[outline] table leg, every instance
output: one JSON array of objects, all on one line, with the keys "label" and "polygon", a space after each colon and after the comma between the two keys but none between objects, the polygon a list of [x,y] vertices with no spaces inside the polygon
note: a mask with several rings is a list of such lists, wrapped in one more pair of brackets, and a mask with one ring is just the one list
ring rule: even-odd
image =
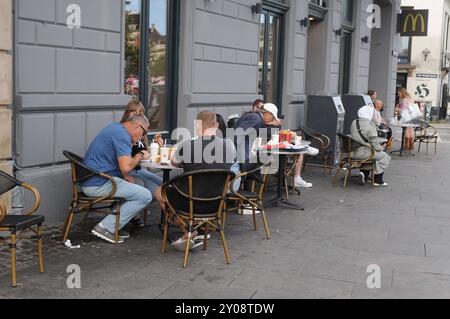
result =
[{"label": "table leg", "polygon": [[[161,232],[163,233],[164,231],[163,227],[164,221],[164,211],[165,210],[161,209],[160,218],[160,224],[158,226]],[[170,179],[170,171],[168,170],[164,170],[163,173],[163,183],[165,183],[169,181]]]},{"label": "table leg", "polygon": [[415,154],[411,154],[407,153],[404,152],[405,144],[405,139],[406,131],[407,127],[402,127],[402,128],[401,146],[399,150],[391,151],[390,154],[397,153],[399,153],[400,157],[401,157],[405,155],[415,156]]},{"label": "table leg", "polygon": [[400,156],[403,156],[403,153],[405,141],[406,127],[403,127],[402,130],[402,138],[401,143]]},{"label": "table leg", "polygon": [[277,184],[277,197],[264,203],[264,206],[267,207],[280,206],[280,204],[283,204],[289,207],[289,208],[296,209],[304,211],[304,208],[299,205],[295,204],[292,203],[283,197],[283,192],[285,173],[286,155],[279,155],[278,179]]}]

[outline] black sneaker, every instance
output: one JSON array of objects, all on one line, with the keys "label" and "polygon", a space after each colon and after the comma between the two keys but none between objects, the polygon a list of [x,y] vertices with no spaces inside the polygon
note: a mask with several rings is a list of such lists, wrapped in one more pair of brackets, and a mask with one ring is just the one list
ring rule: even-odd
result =
[{"label": "black sneaker", "polygon": [[131,234],[123,230],[119,230],[119,237],[123,239],[127,239],[131,237],[130,235]]},{"label": "black sneaker", "polygon": [[[109,231],[97,224],[91,232],[92,232],[92,234],[99,238],[100,238],[110,243],[116,244],[115,235],[115,234],[110,233]],[[122,243],[124,242],[124,238],[123,238],[119,236],[118,241],[118,243]]]}]

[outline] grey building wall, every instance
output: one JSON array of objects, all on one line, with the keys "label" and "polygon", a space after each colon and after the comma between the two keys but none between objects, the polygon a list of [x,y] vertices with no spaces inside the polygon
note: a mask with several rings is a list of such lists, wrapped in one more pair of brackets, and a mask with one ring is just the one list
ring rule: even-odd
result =
[{"label": "grey building wall", "polygon": [[195,118],[198,112],[204,109],[209,109],[221,114],[225,117],[235,113],[239,114],[250,109],[254,99],[261,98],[258,94],[259,15],[253,15],[250,8],[256,2],[249,0],[241,0],[237,1],[219,0],[212,2],[201,0],[181,1],[181,18],[179,88],[178,119],[178,126],[192,129]]},{"label": "grey building wall", "polygon": [[[180,57],[180,67],[178,117],[180,126],[192,129],[195,116],[201,110],[210,109],[226,117],[232,114],[239,114],[250,109],[253,101],[258,98],[263,98],[258,93],[259,18],[259,14],[251,14],[251,7],[256,2],[251,0],[219,0],[212,2],[202,0],[182,1]],[[285,16],[283,83],[282,110],[287,119],[286,126],[296,127],[301,120],[305,99],[306,37],[307,29],[300,26],[299,21],[308,15],[308,1],[287,1],[290,7]]]},{"label": "grey building wall", "polygon": [[307,1],[290,1],[290,10],[286,13],[285,44],[283,91],[283,112],[286,116],[286,121],[285,126],[291,128],[297,128],[302,120],[305,106],[306,96],[305,88],[307,73],[306,75],[307,37],[307,28],[300,25],[300,20],[308,16],[308,5]]},{"label": "grey building wall", "polygon": [[[16,0],[15,7],[14,73],[15,77],[14,119],[15,135],[14,154],[18,177],[30,183],[38,186],[43,198],[41,212],[46,215],[48,222],[62,221],[66,215],[72,193],[69,168],[62,153],[65,148],[83,156],[92,139],[101,129],[111,122],[120,118],[124,105],[129,101],[129,97],[123,95],[124,27],[124,1],[117,0]],[[81,29],[69,29],[66,24],[69,15],[66,11],[68,4],[78,4],[81,9]],[[28,202],[28,195],[25,199],[25,206]]]}]

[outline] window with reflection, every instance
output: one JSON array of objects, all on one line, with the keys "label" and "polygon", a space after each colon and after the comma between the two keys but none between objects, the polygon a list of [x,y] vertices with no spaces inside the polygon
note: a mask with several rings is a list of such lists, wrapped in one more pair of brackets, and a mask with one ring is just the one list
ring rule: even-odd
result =
[{"label": "window with reflection", "polygon": [[319,6],[322,7],[326,8],[327,6],[327,1],[325,0],[309,0],[309,3],[311,3]]},{"label": "window with reflection", "polygon": [[264,96],[264,100],[268,103],[280,104],[279,96],[280,84],[280,63],[281,39],[281,28],[282,16],[276,13],[264,10],[260,17],[260,35],[259,70],[259,94]]},{"label": "window with reflection", "polygon": [[402,36],[401,38],[400,36],[400,46],[399,50],[398,63],[401,64],[410,64],[411,60],[410,58],[411,54],[411,49],[412,38],[410,37],[406,37]]},{"label": "window with reflection", "polygon": [[125,35],[125,77],[124,92],[143,102],[150,122],[150,131],[161,131],[169,129],[172,124],[169,118],[175,110],[172,104],[170,109],[168,105],[169,87],[169,77],[174,76],[175,71],[169,69],[169,61],[174,58],[176,51],[170,44],[171,39],[176,36],[171,30],[176,13],[175,4],[179,0],[126,0]]},{"label": "window with reflection", "polygon": [[353,24],[354,16],[353,18],[354,12],[354,0],[343,0],[342,5],[342,21],[344,25],[352,26]]},{"label": "window with reflection", "polygon": [[141,34],[140,30],[141,8],[141,0],[127,0],[125,10],[125,74],[124,93],[132,96],[137,99],[139,98],[139,62],[140,46]]},{"label": "window with reflection", "polygon": [[148,87],[148,116],[150,123],[150,127],[155,130],[164,130],[166,127],[166,118],[167,114],[166,109],[166,90],[167,68],[167,19],[168,13],[167,0],[151,0],[149,10],[149,57],[148,68],[149,72]]}]

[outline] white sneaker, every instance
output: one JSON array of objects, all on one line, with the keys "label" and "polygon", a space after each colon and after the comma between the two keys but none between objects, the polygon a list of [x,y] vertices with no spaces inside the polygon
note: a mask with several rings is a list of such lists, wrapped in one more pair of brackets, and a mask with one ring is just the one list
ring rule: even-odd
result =
[{"label": "white sneaker", "polygon": [[294,185],[295,187],[304,188],[312,188],[313,186],[313,184],[311,183],[309,183],[303,180],[300,176],[296,176],[295,178]]}]

